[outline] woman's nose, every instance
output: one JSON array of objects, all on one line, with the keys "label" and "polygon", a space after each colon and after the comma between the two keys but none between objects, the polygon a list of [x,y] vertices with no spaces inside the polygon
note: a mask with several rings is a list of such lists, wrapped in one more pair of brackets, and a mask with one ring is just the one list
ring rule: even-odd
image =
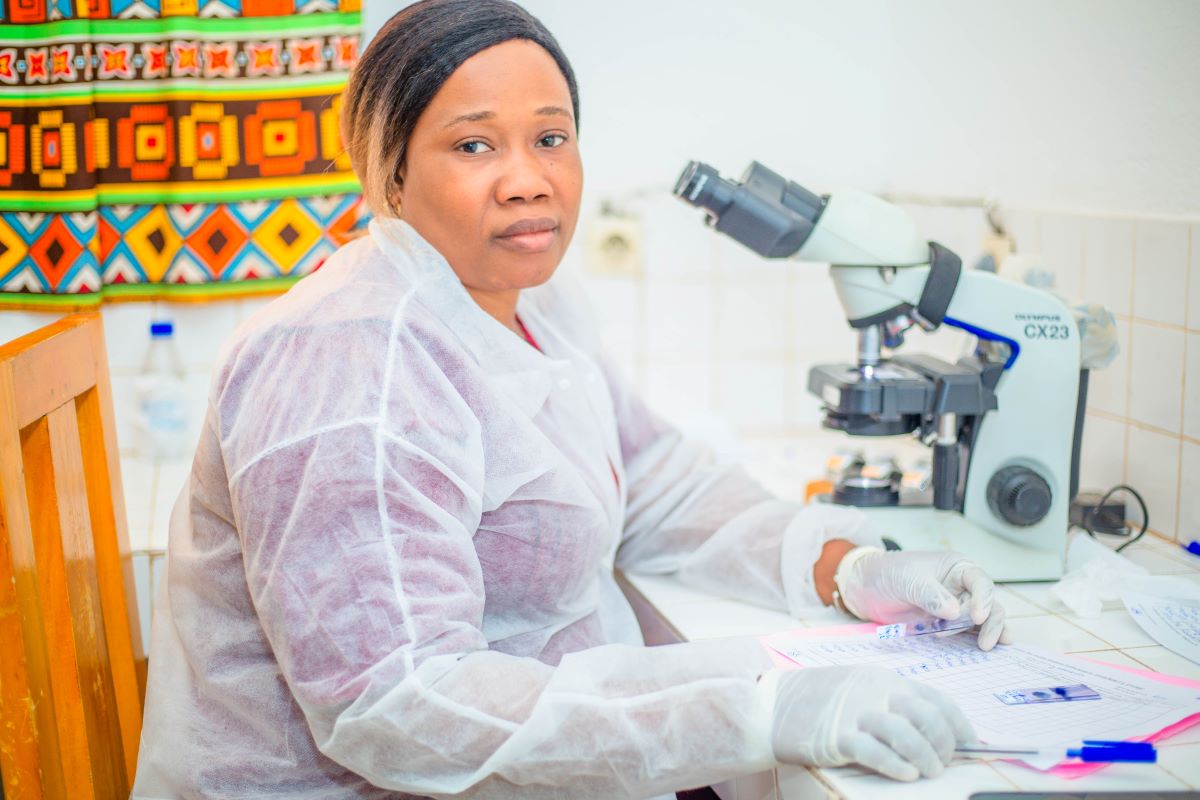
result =
[{"label": "woman's nose", "polygon": [[519,147],[505,159],[502,176],[497,185],[497,199],[500,203],[517,202],[522,201],[527,202],[550,196],[553,190],[546,171],[548,167],[536,153]]}]

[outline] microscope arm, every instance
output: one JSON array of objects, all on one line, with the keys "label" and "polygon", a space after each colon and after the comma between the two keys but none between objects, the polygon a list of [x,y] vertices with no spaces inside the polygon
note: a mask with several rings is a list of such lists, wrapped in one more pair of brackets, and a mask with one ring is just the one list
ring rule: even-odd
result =
[{"label": "microscope arm", "polygon": [[788,258],[834,265],[832,275],[850,326],[869,332],[902,315],[931,330],[939,324],[957,282],[960,263],[954,255],[925,241],[907,214],[900,208],[863,192],[846,191],[822,197],[754,162],[738,182],[727,181],[706,163],[690,162],[674,189],[682,199],[707,211],[708,224],[767,258]]}]

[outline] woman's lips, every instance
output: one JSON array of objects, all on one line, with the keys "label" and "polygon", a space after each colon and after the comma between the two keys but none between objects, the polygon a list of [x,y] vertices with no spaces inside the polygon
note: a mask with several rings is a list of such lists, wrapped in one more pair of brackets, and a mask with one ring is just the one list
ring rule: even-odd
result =
[{"label": "woman's lips", "polygon": [[521,220],[511,225],[495,237],[497,242],[506,248],[527,253],[541,252],[549,248],[557,236],[558,226],[555,221],[547,218]]}]

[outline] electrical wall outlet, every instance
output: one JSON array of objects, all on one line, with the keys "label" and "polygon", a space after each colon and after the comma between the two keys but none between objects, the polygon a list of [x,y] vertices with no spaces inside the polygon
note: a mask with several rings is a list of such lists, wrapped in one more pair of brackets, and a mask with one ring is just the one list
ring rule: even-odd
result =
[{"label": "electrical wall outlet", "polygon": [[641,275],[643,268],[643,234],[641,221],[637,216],[602,213],[589,222],[585,243],[585,260],[588,270],[597,274],[616,276],[633,277]]},{"label": "electrical wall outlet", "polygon": [[985,255],[990,256],[995,267],[994,271],[998,273],[1003,269],[1005,260],[1015,253],[1015,243],[1012,237],[1006,234],[988,233],[981,243],[981,249]]}]

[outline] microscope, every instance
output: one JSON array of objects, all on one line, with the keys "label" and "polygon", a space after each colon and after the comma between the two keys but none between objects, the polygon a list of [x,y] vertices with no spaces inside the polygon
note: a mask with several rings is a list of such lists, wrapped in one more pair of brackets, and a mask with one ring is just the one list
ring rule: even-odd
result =
[{"label": "microscope", "polygon": [[[1070,309],[1051,293],[980,271],[963,271],[961,259],[945,247],[922,238],[904,211],[874,196],[855,191],[820,196],[754,162],[738,182],[726,180],[707,164],[691,161],[675,186],[675,195],[707,212],[706,223],[762,256],[828,264],[844,314],[858,338],[856,363],[818,365],[809,370],[808,390],[823,402],[824,426],[854,436],[915,436],[932,449],[932,502],[901,505],[897,485],[853,475],[834,488],[834,501],[861,507],[881,535],[902,549],[952,549],[968,555],[999,581],[1051,580],[1061,577],[1064,568],[1070,504],[1076,493],[1088,372],[1081,369],[1079,330]],[[953,363],[925,354],[897,354],[913,325],[931,332],[947,326],[974,336],[975,351]]]}]

